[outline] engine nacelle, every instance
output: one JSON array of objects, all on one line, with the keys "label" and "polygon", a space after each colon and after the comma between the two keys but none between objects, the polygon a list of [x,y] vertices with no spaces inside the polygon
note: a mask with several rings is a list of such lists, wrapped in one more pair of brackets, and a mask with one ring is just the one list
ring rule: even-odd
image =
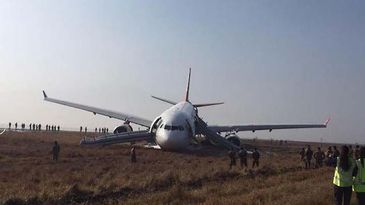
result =
[{"label": "engine nacelle", "polygon": [[133,130],[133,128],[128,124],[123,124],[123,125],[116,127],[113,132],[115,134],[127,132],[132,132]]},{"label": "engine nacelle", "polygon": [[225,137],[225,138],[233,144],[239,147],[240,147],[240,145],[241,143],[239,138],[236,134],[232,133],[228,135]]}]

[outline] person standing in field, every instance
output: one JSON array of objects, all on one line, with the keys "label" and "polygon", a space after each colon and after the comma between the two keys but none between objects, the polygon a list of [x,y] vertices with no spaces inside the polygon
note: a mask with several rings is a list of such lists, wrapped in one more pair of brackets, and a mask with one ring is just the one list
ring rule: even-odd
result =
[{"label": "person standing in field", "polygon": [[53,146],[52,149],[53,160],[56,161],[58,161],[60,150],[60,146],[57,141],[55,141]]},{"label": "person standing in field", "polygon": [[260,154],[257,149],[258,148],[254,148],[254,152],[252,153],[253,161],[252,168],[256,167],[254,166],[259,167],[259,164]]},{"label": "person standing in field", "polygon": [[11,122],[9,122],[9,131],[11,128]]},{"label": "person standing in field", "polygon": [[243,166],[244,164],[247,169],[247,151],[241,147],[240,152],[239,150],[238,155],[240,159],[240,164],[242,170]]},{"label": "person standing in field", "polygon": [[303,162],[304,162],[305,165],[305,150],[304,146],[300,152],[299,151],[300,156],[300,160]]},{"label": "person standing in field", "polygon": [[236,166],[236,152],[232,149],[230,149],[228,153],[228,155],[230,159],[230,163],[229,166],[231,170],[233,166]]},{"label": "person standing in field", "polygon": [[355,152],[355,158],[356,160],[360,159],[360,146],[358,145],[356,145]]},{"label": "person standing in field", "polygon": [[355,179],[354,177],[353,191],[357,192],[356,193],[356,197],[358,202],[358,205],[364,205],[365,203],[365,147],[361,147],[361,149],[359,149],[359,159],[356,160],[356,167],[354,171]]},{"label": "person standing in field", "polygon": [[333,159],[333,153],[332,148],[333,147],[329,146],[325,154],[326,160],[326,164],[327,166],[331,166]]},{"label": "person standing in field", "polygon": [[316,161],[315,167],[317,168],[322,167],[324,158],[325,158],[325,155],[319,146],[318,149],[314,154],[314,157]]},{"label": "person standing in field", "polygon": [[338,205],[350,205],[351,197],[352,193],[353,177],[354,170],[356,165],[354,160],[350,157],[349,156],[349,148],[346,146],[342,146],[340,155],[337,159],[335,171],[333,181],[334,186],[334,190],[335,204]]},{"label": "person standing in field", "polygon": [[137,162],[136,155],[136,151],[134,146],[133,146],[130,152],[131,162],[132,163],[136,163]]},{"label": "person standing in field", "polygon": [[307,169],[311,167],[311,162],[313,155],[313,151],[311,149],[310,145],[308,145],[305,153],[305,168]]},{"label": "person standing in field", "polygon": [[354,158],[353,154],[354,154],[353,150],[352,145],[349,145],[349,156],[353,158]]}]

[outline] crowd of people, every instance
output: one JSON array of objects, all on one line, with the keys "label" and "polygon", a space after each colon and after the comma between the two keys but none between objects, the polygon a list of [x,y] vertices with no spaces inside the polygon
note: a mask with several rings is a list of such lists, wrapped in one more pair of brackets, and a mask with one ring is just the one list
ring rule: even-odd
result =
[{"label": "crowd of people", "polygon": [[335,171],[333,180],[334,188],[335,205],[350,205],[351,197],[353,190],[356,194],[356,196],[359,205],[365,205],[365,147],[361,147],[357,144],[354,151],[352,145],[346,146],[342,146],[340,151],[336,146],[332,146],[328,147],[326,152],[323,152],[319,146],[316,152],[312,152],[310,145],[307,145],[307,148],[302,148],[300,155],[301,159],[304,163],[305,169],[311,168],[312,160],[314,157],[314,167],[317,168],[321,167],[325,164],[326,166],[335,167]]},{"label": "crowd of people", "polygon": [[[313,167],[313,164],[312,159],[314,159],[314,168],[318,168],[323,166],[323,165],[336,167],[334,166],[336,166],[337,159],[340,154],[340,152],[337,148],[336,146],[329,146],[326,152],[322,151],[320,147],[318,147],[316,152],[313,152],[310,145],[307,145],[307,148],[302,148],[302,149],[299,154],[300,154],[300,158],[303,163],[304,163],[304,167],[307,169]],[[354,159],[358,159],[360,155],[360,146],[356,144],[356,147],[354,151],[351,144],[348,146],[350,154]]]},{"label": "crowd of people", "polygon": [[[42,124],[30,123],[28,126],[28,130],[35,131],[41,131],[42,129]],[[48,125],[48,123],[45,127],[45,130],[48,131],[60,131],[60,126],[52,125]],[[25,123],[21,123],[19,129],[24,130],[26,129],[26,125]],[[14,129],[12,128],[12,124],[10,121],[8,124],[8,128],[9,130]],[[16,122],[14,124],[14,128],[16,130],[18,130],[18,123]]]}]

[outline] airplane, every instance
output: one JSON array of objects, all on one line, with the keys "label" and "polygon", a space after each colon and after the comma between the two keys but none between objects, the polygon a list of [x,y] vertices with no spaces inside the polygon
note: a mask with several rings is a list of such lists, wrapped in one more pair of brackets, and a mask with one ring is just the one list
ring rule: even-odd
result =
[{"label": "airplane", "polygon": [[[152,121],[132,115],[94,107],[51,98],[43,91],[44,100],[50,102],[91,112],[95,115],[97,114],[124,121],[124,124],[115,128],[112,134],[92,139],[83,138],[80,142],[81,145],[103,144],[101,145],[131,142],[132,143],[139,141],[145,141],[153,144],[152,147],[165,150],[174,151],[186,150],[196,140],[197,136],[203,135],[211,144],[220,145],[230,150],[237,150],[242,149],[238,135],[228,135],[224,137],[219,134],[222,132],[230,132],[250,131],[254,132],[260,130],[266,130],[270,131],[278,129],[321,128],[326,128],[330,118],[324,124],[290,124],[256,125],[210,126],[206,124],[198,114],[198,108],[223,104],[223,102],[214,103],[194,104],[189,100],[191,69],[190,67],[188,77],[184,101],[177,102],[154,96],[150,97],[172,105],[169,109],[166,110]],[[146,128],[146,130],[134,131],[130,125],[131,122]]]}]

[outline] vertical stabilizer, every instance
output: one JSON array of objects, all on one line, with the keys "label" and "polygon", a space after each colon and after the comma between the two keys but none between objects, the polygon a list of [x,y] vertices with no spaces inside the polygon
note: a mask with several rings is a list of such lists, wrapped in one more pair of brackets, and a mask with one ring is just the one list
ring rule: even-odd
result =
[{"label": "vertical stabilizer", "polygon": [[185,101],[189,102],[189,97],[190,83],[191,69],[192,68],[189,68],[189,72],[187,84],[186,93],[185,97]]}]

